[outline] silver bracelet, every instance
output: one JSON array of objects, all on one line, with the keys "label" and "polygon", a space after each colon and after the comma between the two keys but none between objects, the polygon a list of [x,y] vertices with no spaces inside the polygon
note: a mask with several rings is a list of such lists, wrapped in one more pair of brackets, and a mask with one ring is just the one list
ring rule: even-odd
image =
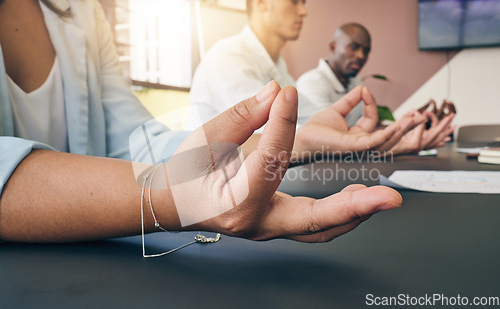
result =
[{"label": "silver bracelet", "polygon": [[153,216],[155,229],[156,228],[164,232],[169,232],[161,226],[157,219],[153,209],[151,194],[151,189],[154,178],[157,171],[163,164],[162,163],[150,169],[144,176],[144,181],[142,186],[141,195],[141,225],[142,247],[143,258],[151,258],[163,256],[172,253],[195,243],[215,243],[219,241],[221,237],[220,233],[216,233],[216,237],[212,238],[207,237],[199,233],[195,236],[194,241],[192,241],[176,248],[162,253],[156,254],[147,254],[145,247],[145,239],[144,208],[145,192],[147,186],[149,204],[152,216]]}]

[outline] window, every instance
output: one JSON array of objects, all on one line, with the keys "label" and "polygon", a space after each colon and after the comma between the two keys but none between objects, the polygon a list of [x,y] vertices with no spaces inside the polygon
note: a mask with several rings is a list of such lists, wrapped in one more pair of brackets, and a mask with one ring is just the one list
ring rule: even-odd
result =
[{"label": "window", "polygon": [[182,87],[189,87],[191,83],[192,67],[191,24],[191,4],[184,0],[130,0],[130,7],[131,14],[130,23],[130,43],[131,47],[130,54],[132,61],[130,65],[131,79]]},{"label": "window", "polygon": [[245,0],[101,0],[104,9],[114,31],[117,49],[126,74],[130,76],[134,84],[151,88],[174,89],[188,91],[190,86],[194,71],[204,53],[216,40],[239,32],[246,22],[245,5]]}]

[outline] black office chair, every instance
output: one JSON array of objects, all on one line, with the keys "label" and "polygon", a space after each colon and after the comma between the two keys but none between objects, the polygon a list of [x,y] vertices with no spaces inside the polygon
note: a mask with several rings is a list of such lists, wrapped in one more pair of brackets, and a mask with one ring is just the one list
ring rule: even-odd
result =
[{"label": "black office chair", "polygon": [[472,147],[493,146],[500,147],[500,124],[489,124],[487,125],[471,125],[460,127],[458,130],[458,135],[457,139],[458,147]]}]

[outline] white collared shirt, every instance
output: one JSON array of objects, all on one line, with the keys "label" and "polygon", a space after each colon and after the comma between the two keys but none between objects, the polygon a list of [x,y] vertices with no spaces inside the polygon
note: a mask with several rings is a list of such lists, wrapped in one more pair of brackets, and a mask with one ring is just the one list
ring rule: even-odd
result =
[{"label": "white collared shirt", "polygon": [[[309,101],[314,102],[319,110],[327,108],[333,103],[337,101],[355,87],[363,84],[359,78],[355,77],[350,77],[347,90],[338,79],[329,65],[326,60],[320,58],[318,67],[305,73],[298,79],[297,84],[298,89],[301,94],[307,97]],[[360,103],[352,110],[346,118],[347,123],[350,127],[355,125],[357,121],[363,116],[363,108],[364,104]]]},{"label": "white collared shirt", "polygon": [[[283,58],[279,56],[277,62],[273,61],[265,48],[250,27],[246,26],[240,34],[218,41],[207,53],[195,72],[190,93],[190,106],[195,115],[191,115],[188,128],[193,129],[210,120],[242,100],[252,97],[269,82],[273,80],[277,81],[281,87],[290,86],[295,86],[295,80],[288,73],[286,64]],[[318,110],[304,97],[299,94],[299,124],[303,123],[313,115]]]}]

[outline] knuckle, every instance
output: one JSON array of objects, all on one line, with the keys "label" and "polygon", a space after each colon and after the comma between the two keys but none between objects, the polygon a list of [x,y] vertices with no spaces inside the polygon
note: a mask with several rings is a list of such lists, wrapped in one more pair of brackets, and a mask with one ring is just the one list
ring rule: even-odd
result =
[{"label": "knuckle", "polygon": [[278,152],[278,154],[272,153],[268,151],[263,151],[265,152],[260,152],[260,160],[258,160],[260,163],[262,168],[267,172],[273,174],[280,174],[284,173],[287,169],[290,161],[291,153],[287,151]]},{"label": "knuckle", "polygon": [[227,115],[230,120],[231,121],[235,124],[240,124],[241,122],[245,122],[245,123],[249,121],[251,114],[250,110],[248,108],[244,102],[235,105],[231,107],[228,111]]},{"label": "knuckle", "polygon": [[219,226],[224,230],[226,234],[240,237],[249,239],[253,239],[257,235],[254,224],[252,224],[253,220],[245,216],[241,216],[238,212],[234,212],[228,216],[224,216],[223,220],[220,221]]},{"label": "knuckle", "polygon": [[281,122],[288,126],[295,126],[297,121],[297,113],[293,113],[295,114],[280,115],[278,116]]},{"label": "knuckle", "polygon": [[[318,222],[317,218],[314,213],[315,211],[314,202],[311,202],[307,208],[307,214],[308,215],[304,216],[304,220],[303,231],[307,234],[316,234],[325,230],[325,228]],[[316,235],[319,236],[321,235]]]},{"label": "knuckle", "polygon": [[238,218],[234,216],[230,216],[225,218],[221,221],[220,225],[222,229],[233,235],[239,235],[242,229],[239,218]]},{"label": "knuckle", "polygon": [[308,233],[315,234],[320,232],[324,230],[320,225],[315,222],[308,222],[307,226],[306,227],[306,232]]}]

